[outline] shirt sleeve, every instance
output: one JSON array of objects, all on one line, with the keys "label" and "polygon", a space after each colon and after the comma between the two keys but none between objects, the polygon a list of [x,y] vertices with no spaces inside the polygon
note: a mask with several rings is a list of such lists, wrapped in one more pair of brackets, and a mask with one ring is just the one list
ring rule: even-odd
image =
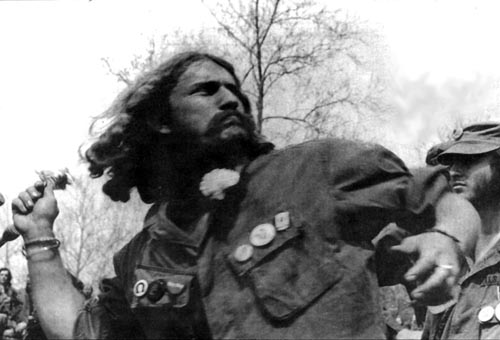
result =
[{"label": "shirt sleeve", "polygon": [[100,287],[101,289],[99,296],[88,301],[79,313],[74,331],[74,338],[77,339],[144,339],[145,337],[139,324],[130,309],[120,286],[117,278],[102,280]]},{"label": "shirt sleeve", "polygon": [[382,228],[392,222],[411,233],[417,233],[431,227],[435,224],[435,206],[440,197],[449,190],[445,169],[441,167],[431,167],[416,169],[410,172],[402,161],[395,154],[377,144],[370,147],[365,146],[352,146],[342,152],[346,155],[340,162],[332,160],[332,181],[334,185],[333,191],[347,238],[370,240],[378,234]]}]

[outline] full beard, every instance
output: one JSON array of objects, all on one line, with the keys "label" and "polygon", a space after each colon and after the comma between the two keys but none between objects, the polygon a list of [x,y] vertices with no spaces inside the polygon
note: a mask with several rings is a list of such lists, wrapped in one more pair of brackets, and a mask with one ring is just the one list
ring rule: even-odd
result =
[{"label": "full beard", "polygon": [[168,137],[168,154],[175,159],[175,163],[186,170],[194,167],[201,171],[205,171],[215,167],[225,167],[230,168],[234,166],[234,163],[243,158],[253,158],[258,152],[261,142],[257,133],[255,124],[251,115],[242,113],[235,110],[226,110],[218,113],[211,119],[204,134],[200,136],[185,130],[175,131]]},{"label": "full beard", "polygon": [[226,110],[215,115],[209,123],[206,133],[201,137],[200,144],[201,147],[200,152],[205,157],[213,159],[230,159],[241,156],[247,156],[252,153],[253,148],[257,147],[258,143],[255,124],[252,118],[249,114],[244,114],[235,110]]}]

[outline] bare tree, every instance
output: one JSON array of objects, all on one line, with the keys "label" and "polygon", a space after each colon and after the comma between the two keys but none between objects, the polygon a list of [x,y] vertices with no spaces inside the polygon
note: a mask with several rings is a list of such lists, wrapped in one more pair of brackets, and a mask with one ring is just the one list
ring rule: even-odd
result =
[{"label": "bare tree", "polygon": [[149,71],[174,54],[182,51],[197,50],[215,51],[222,53],[225,48],[225,44],[219,38],[214,30],[207,30],[192,32],[183,32],[179,30],[162,35],[158,37],[152,37],[148,40],[146,50],[142,53],[134,55],[127,66],[120,68],[113,66],[113,61],[108,58],[101,58],[109,73],[116,77],[117,81],[127,86],[132,84],[136,77],[145,72]]},{"label": "bare tree", "polygon": [[267,123],[278,120],[279,124],[276,129],[282,130],[283,123],[290,122],[292,134],[296,134],[298,127],[303,129],[303,138],[315,138],[341,131],[343,126],[360,123],[354,114],[366,115],[376,111],[378,115],[382,110],[381,102],[382,82],[368,67],[374,59],[371,46],[374,41],[374,32],[363,28],[354,20],[350,20],[340,9],[333,12],[319,6],[313,1],[258,0],[242,1],[221,0],[216,3],[202,0],[209,9],[225,34],[235,43],[235,50],[240,50],[236,59],[246,66],[243,75],[247,90],[255,103],[257,125],[261,132]]},{"label": "bare tree", "polygon": [[94,180],[84,177],[75,179],[65,192],[60,194],[59,204],[61,213],[56,221],[55,230],[57,237],[61,239],[61,252],[68,270],[73,273],[76,277],[88,280],[94,280],[113,273],[112,266],[112,255],[124,245],[141,227],[146,207],[136,196],[124,207],[124,203],[115,203],[103,195],[100,188],[102,183],[98,180]]}]

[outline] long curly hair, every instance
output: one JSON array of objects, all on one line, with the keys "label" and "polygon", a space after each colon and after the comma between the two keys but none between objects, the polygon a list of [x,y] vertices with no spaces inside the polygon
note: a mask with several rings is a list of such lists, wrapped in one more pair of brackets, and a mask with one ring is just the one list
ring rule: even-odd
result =
[{"label": "long curly hair", "polygon": [[[198,61],[208,60],[213,62],[227,70],[235,80],[238,89],[242,85],[235,73],[233,66],[228,62],[211,54],[195,52],[184,52],[176,55],[149,72],[140,77],[129,87],[120,93],[110,108],[95,118],[90,128],[90,135],[97,135],[96,131],[99,123],[105,120],[110,121],[105,129],[90,146],[85,152],[83,157],[89,164],[89,170],[91,178],[96,178],[106,174],[108,178],[102,189],[112,200],[127,202],[130,198],[130,190],[136,186],[143,202],[151,203],[158,199],[158,193],[151,187],[155,185],[150,179],[151,161],[149,155],[150,148],[157,142],[159,137],[158,126],[152,126],[162,124],[169,125],[170,116],[169,97],[171,92],[178,82],[180,78],[190,65]],[[242,103],[246,113],[250,114],[251,109],[249,99],[239,90],[238,96]],[[264,148],[269,149],[269,145]]]}]

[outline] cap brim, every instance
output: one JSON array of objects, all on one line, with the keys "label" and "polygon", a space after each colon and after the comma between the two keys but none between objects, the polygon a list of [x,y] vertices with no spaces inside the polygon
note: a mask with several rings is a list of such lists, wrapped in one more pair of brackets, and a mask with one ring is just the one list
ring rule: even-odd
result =
[{"label": "cap brim", "polygon": [[473,140],[466,140],[464,141],[458,141],[440,154],[437,158],[439,163],[448,155],[470,155],[487,153],[495,150],[500,149],[500,145],[497,143],[491,143],[483,141]]}]

